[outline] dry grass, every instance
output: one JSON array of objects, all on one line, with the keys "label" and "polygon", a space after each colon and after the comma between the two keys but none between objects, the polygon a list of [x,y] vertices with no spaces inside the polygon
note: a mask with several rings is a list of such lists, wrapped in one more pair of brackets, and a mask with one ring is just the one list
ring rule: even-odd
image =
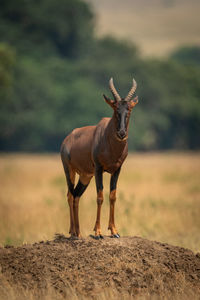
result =
[{"label": "dry grass", "polygon": [[[77,293],[71,286],[67,287],[61,294],[57,291],[49,284],[48,288],[44,290],[35,289],[31,290],[25,289],[23,287],[10,285],[6,279],[6,278],[0,275],[0,299],[3,300],[66,300],[108,300],[106,299],[115,300],[161,300],[159,299],[168,300],[172,299],[177,300],[189,300],[187,299],[199,300],[199,296],[185,281],[181,274],[177,280],[180,285],[180,277],[182,281],[182,286],[181,290],[180,287],[175,290],[174,289],[167,291],[163,288],[162,292],[162,288],[159,294],[154,295],[137,291],[140,293],[137,295],[131,295],[125,292],[123,294],[118,292],[114,286],[106,289],[100,293],[95,296],[91,297],[82,295]],[[158,286],[163,285],[163,281],[160,281],[158,276],[154,284]]]},{"label": "dry grass", "polygon": [[[120,176],[118,188],[118,198],[116,206],[116,223],[121,235],[136,235],[189,248],[198,252],[200,248],[200,238],[199,234],[200,222],[199,214],[200,210],[200,153],[153,153],[151,154],[131,154],[125,162]],[[19,245],[23,243],[30,243],[41,240],[53,238],[55,231],[68,235],[69,221],[68,205],[66,199],[66,183],[59,155],[17,155],[0,155],[0,183],[1,187],[0,202],[0,244],[6,244]],[[80,219],[82,235],[86,236],[92,233],[95,220],[96,208],[96,194],[93,180],[80,201]],[[102,228],[103,234],[110,234],[107,230],[109,208],[108,197],[109,175],[104,174],[105,198],[102,211]]]},{"label": "dry grass", "polygon": [[195,44],[200,45],[200,23],[199,19],[200,3],[198,0],[193,0],[189,1],[183,0],[150,0],[135,0],[137,1],[127,0],[123,1],[119,0],[112,0],[108,1],[104,0],[88,0],[93,5],[97,15],[97,34],[104,35],[109,33],[121,38],[129,39],[139,45],[143,54],[156,56],[161,55],[166,55],[175,48],[181,45],[191,45]]}]

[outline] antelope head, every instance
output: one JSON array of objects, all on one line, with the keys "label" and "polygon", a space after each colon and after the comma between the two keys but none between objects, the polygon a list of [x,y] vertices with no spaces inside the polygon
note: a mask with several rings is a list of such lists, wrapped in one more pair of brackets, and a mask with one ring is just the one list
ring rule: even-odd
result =
[{"label": "antelope head", "polygon": [[116,135],[118,140],[122,141],[127,139],[128,137],[128,128],[130,116],[132,109],[138,102],[138,97],[133,98],[133,96],[136,90],[137,86],[137,82],[133,79],[133,83],[131,88],[129,92],[125,98],[121,98],[116,89],[113,82],[113,78],[111,78],[109,82],[109,87],[113,96],[113,99],[111,99],[105,95],[103,95],[106,102],[113,108],[114,112],[114,116],[116,128]]}]

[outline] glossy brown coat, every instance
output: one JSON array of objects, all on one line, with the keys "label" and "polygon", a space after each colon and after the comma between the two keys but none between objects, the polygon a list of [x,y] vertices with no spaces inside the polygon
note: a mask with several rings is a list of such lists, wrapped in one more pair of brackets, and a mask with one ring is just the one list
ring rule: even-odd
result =
[{"label": "glossy brown coat", "polygon": [[[108,227],[111,231],[112,236],[119,237],[114,222],[114,206],[116,198],[116,186],[121,167],[128,153],[128,145],[127,141],[128,137],[128,133],[129,119],[132,108],[136,105],[138,101],[137,97],[132,100],[127,101],[123,100],[112,100],[104,96],[105,101],[113,108],[114,112],[112,118],[104,118],[95,126],[90,126],[74,129],[64,140],[61,146],[61,156],[65,172],[68,185],[68,199],[70,210],[70,235],[80,237],[80,233],[78,211],[79,201],[80,197],[85,190],[93,176],[95,175],[97,190],[97,217],[94,229],[96,238],[102,238],[100,226],[100,222],[101,206],[103,202],[103,182],[102,175],[105,171],[111,174],[110,199],[110,212],[109,225]],[[125,110],[126,117],[124,117],[123,133],[125,137],[118,136],[117,128],[119,121],[119,107],[121,104],[121,110]],[[79,176],[79,181],[76,187],[74,188],[76,172]]]}]

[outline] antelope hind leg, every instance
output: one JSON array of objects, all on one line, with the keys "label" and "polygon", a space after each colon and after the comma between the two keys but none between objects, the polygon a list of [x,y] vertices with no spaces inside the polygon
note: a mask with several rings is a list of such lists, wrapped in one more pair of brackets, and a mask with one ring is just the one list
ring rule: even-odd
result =
[{"label": "antelope hind leg", "polygon": [[81,175],[78,182],[76,187],[74,190],[74,204],[73,208],[75,224],[75,229],[76,235],[79,239],[81,236],[80,232],[79,217],[79,204],[80,198],[85,191],[92,177],[84,175],[86,176]]}]

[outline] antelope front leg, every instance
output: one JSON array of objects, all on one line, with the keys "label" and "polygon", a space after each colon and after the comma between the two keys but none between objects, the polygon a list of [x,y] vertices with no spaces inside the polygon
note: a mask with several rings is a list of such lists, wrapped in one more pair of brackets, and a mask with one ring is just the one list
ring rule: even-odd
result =
[{"label": "antelope front leg", "polygon": [[96,166],[95,175],[96,184],[97,194],[97,214],[95,226],[94,225],[95,237],[98,239],[103,238],[102,233],[101,235],[100,220],[101,212],[101,208],[103,201],[103,168],[99,165]]},{"label": "antelope front leg", "polygon": [[110,211],[109,222],[108,229],[111,230],[111,237],[117,238],[121,237],[120,236],[117,231],[115,226],[114,213],[116,198],[116,188],[119,175],[121,168],[121,167],[111,176],[110,187],[110,194],[109,198],[110,204]]}]

